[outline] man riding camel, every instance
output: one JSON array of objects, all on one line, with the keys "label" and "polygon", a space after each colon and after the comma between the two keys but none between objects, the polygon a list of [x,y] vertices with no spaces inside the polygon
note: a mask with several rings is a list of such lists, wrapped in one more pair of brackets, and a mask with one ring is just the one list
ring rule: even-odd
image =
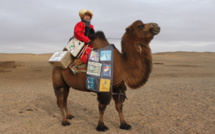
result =
[{"label": "man riding camel", "polygon": [[[92,41],[91,43],[92,35],[95,33],[94,28],[94,27],[90,22],[93,16],[93,14],[90,10],[86,9],[83,9],[79,11],[79,15],[81,19],[81,21],[76,24],[74,28],[74,37],[79,40],[85,42],[85,48],[86,46],[92,49]],[[71,69],[74,74],[77,74],[78,70],[78,66],[84,63],[88,63],[87,62],[89,58],[89,55],[91,51],[89,48],[88,51],[84,51],[82,56],[79,58],[75,59],[75,60]]]}]

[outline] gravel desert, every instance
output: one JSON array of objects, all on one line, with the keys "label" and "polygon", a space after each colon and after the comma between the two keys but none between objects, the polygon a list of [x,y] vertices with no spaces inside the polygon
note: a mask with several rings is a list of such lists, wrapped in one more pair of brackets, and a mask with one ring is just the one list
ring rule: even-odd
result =
[{"label": "gravel desert", "polygon": [[[195,52],[170,52],[166,53],[159,53],[153,54],[153,70],[147,83],[139,89],[133,90],[128,88],[127,93],[128,100],[124,102],[124,113],[127,123],[132,126],[132,130],[123,130],[119,129],[119,122],[117,110],[115,110],[114,101],[112,100],[105,113],[105,122],[109,129],[105,134],[213,134],[215,131],[215,53],[203,52],[205,53]],[[68,101],[70,110],[75,117],[74,119],[70,120],[71,126],[61,126],[61,116],[60,111],[56,104],[56,98],[53,89],[51,77],[52,71],[52,67],[49,65],[48,60],[52,54],[0,54],[0,133],[3,134],[93,134],[97,133],[96,128],[99,115],[97,97],[95,93],[90,93],[82,92],[71,89]]]}]

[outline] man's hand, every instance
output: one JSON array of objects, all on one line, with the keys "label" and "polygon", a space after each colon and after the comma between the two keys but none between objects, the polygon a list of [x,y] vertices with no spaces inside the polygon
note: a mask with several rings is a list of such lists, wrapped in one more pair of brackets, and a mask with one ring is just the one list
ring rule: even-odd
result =
[{"label": "man's hand", "polygon": [[93,43],[91,39],[87,44],[91,45]]}]

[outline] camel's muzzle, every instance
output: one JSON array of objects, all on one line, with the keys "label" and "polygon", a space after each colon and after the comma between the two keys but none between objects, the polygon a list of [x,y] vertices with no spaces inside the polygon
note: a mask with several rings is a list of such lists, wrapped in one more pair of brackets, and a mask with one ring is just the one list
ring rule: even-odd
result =
[{"label": "camel's muzzle", "polygon": [[159,34],[160,33],[160,29],[162,29],[157,25],[159,24],[154,23],[152,29],[151,27],[151,32],[155,35]]}]

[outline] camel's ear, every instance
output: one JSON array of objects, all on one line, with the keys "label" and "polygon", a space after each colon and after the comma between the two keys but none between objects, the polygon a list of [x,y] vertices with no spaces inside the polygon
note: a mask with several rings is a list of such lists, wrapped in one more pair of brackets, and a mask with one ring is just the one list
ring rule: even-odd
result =
[{"label": "camel's ear", "polygon": [[133,30],[133,28],[131,27],[127,27],[126,30],[126,32],[132,32]]}]

